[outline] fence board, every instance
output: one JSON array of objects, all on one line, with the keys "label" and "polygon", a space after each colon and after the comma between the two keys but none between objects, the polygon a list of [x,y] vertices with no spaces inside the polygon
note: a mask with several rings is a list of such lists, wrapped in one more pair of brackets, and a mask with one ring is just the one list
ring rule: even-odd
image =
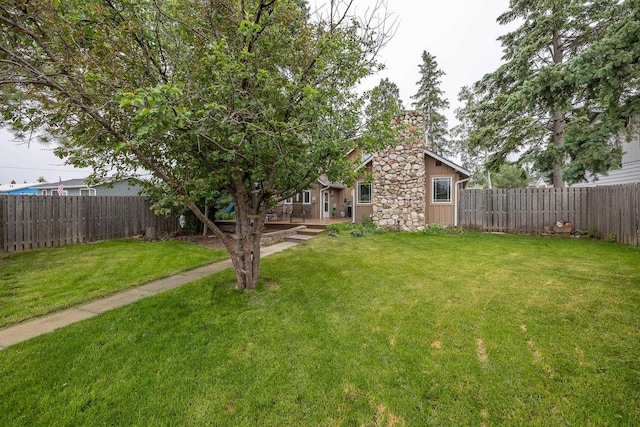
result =
[{"label": "fence board", "polygon": [[571,222],[575,230],[589,231],[597,228],[597,238],[616,237],[617,242],[640,246],[640,184],[628,184],[626,185],[555,189],[544,189],[528,188],[524,189],[464,190],[460,191],[459,216],[459,226],[486,231],[540,234],[552,229],[556,221],[561,220]]},{"label": "fence board", "polygon": [[118,197],[72,196],[29,196],[0,196],[0,252],[11,252],[34,248],[52,247],[132,236],[144,230],[147,226],[156,225],[158,233],[170,233],[178,230],[178,221],[176,216],[158,217],[150,211],[151,202],[141,197],[134,196]]}]

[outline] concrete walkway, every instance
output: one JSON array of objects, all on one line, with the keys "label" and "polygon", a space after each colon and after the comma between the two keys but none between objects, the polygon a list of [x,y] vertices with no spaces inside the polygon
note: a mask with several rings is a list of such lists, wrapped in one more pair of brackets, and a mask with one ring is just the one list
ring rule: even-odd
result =
[{"label": "concrete walkway", "polygon": [[[31,320],[0,330],[0,350],[12,345],[55,330],[68,325],[96,316],[101,313],[129,304],[151,295],[155,295],[170,289],[175,288],[217,272],[233,267],[231,261],[227,259],[155,281],[97,300]],[[297,245],[297,242],[283,242],[262,248],[260,257],[265,257]]]}]

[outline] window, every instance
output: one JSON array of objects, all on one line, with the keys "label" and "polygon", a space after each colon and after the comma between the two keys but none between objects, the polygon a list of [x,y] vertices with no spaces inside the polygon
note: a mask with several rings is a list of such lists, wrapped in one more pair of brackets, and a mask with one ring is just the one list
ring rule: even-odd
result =
[{"label": "window", "polygon": [[367,204],[371,203],[372,199],[372,188],[371,184],[369,184],[362,182],[358,182],[357,202],[360,204]]},{"label": "window", "polygon": [[364,163],[369,160],[372,156],[372,154],[364,152],[362,154],[362,162]]},{"label": "window", "polygon": [[304,190],[303,192],[299,193],[298,193],[292,197],[285,200],[285,204],[289,204],[302,202],[304,204],[311,204],[311,191],[309,190]]},{"label": "window", "polygon": [[96,190],[93,188],[88,188],[86,189],[80,189],[80,196],[95,196],[96,194]]},{"label": "window", "polygon": [[451,203],[451,185],[452,181],[451,177],[437,177],[433,179],[433,203]]}]

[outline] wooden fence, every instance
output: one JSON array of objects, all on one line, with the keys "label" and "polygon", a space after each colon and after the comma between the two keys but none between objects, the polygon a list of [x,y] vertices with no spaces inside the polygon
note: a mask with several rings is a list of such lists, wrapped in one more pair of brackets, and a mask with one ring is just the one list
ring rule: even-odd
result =
[{"label": "wooden fence", "polygon": [[150,210],[151,203],[143,197],[135,196],[120,197],[66,196],[42,196],[26,195],[24,196],[0,196],[0,252],[9,252],[39,248],[59,246],[135,236],[149,227],[156,227],[157,233],[168,233],[178,230],[178,219],[174,215],[165,217],[157,216]]},{"label": "wooden fence", "polygon": [[628,184],[626,185],[554,189],[537,189],[533,188],[519,189],[469,190],[460,191],[459,210],[459,226],[490,232],[509,232],[529,234],[539,234],[552,230],[555,223],[560,220],[572,223],[574,230],[595,231],[598,238],[614,238],[620,243],[640,246],[640,184]]}]

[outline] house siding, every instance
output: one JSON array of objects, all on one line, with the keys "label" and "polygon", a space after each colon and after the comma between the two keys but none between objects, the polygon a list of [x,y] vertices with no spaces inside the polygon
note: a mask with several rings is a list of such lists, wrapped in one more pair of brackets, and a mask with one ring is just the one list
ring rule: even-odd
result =
[{"label": "house siding", "polygon": [[[455,203],[454,199],[456,195],[455,188],[456,182],[460,180],[460,175],[451,167],[443,163],[439,163],[432,157],[425,155],[425,161],[428,179],[426,184],[427,186],[427,224],[435,223],[440,225],[453,226],[455,221],[454,215]],[[451,201],[447,203],[434,203],[433,182],[433,178],[450,178],[451,182],[450,195]]]},{"label": "house siding", "polygon": [[623,156],[621,162],[621,168],[609,171],[606,175],[598,174],[594,178],[590,178],[587,182],[573,185],[571,187],[586,187],[635,183],[640,183],[640,134],[636,134],[630,141],[625,141],[622,145]]},{"label": "house siding", "polygon": [[[89,186],[84,183],[84,180],[72,180],[70,181],[63,181],[63,187],[64,195],[69,196],[82,196],[82,190],[93,189],[95,190],[95,196],[136,196],[143,195],[141,186],[137,184],[130,186],[127,180],[115,182],[112,187],[107,187],[103,185]],[[35,188],[38,195],[57,195],[57,190],[59,183],[53,182],[39,185]]]}]

